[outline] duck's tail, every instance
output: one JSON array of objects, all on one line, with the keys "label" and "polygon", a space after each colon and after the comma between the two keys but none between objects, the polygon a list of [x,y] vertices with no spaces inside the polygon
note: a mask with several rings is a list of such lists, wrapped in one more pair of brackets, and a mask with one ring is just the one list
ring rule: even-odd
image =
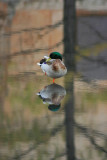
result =
[{"label": "duck's tail", "polygon": [[41,66],[40,62],[39,64],[38,62],[37,65]]},{"label": "duck's tail", "polygon": [[40,93],[39,91],[38,93],[35,94],[39,96],[40,94]]}]

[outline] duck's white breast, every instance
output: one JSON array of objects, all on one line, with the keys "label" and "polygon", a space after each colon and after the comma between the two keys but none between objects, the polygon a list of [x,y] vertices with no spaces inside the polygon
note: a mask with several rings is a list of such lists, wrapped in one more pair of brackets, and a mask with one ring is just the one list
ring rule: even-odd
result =
[{"label": "duck's white breast", "polygon": [[[61,68],[58,66],[58,70],[54,70],[54,68],[53,68],[53,62],[52,65],[49,65],[44,63],[41,65],[41,69],[43,70],[43,72],[46,72],[47,76],[52,77],[52,78],[58,78],[64,76],[67,73],[67,70],[64,64],[63,64],[63,62],[61,62],[62,64],[65,68]],[[54,61],[53,61],[54,62]]]}]

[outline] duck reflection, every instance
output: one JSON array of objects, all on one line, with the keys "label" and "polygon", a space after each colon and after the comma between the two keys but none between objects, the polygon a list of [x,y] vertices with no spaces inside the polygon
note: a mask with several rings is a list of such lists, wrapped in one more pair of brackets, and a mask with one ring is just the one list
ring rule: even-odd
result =
[{"label": "duck reflection", "polygon": [[54,83],[55,84],[53,84],[46,86],[39,92],[37,94],[43,101],[44,105],[45,103],[49,104],[48,109],[52,111],[58,111],[61,106],[61,102],[65,95],[66,95],[66,91],[63,87],[59,85]]}]

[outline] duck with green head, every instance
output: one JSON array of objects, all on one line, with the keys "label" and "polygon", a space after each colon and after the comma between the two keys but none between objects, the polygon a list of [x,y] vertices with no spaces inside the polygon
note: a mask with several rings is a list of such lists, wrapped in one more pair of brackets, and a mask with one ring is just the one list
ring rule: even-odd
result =
[{"label": "duck with green head", "polygon": [[53,78],[53,82],[54,84],[54,80],[57,78],[59,78],[63,76],[67,73],[67,69],[62,60],[62,55],[58,52],[51,52],[49,57],[45,56],[44,55],[44,59],[41,60],[40,63],[36,63],[39,65],[40,65],[40,66],[42,70],[45,74],[46,75],[52,78]]}]

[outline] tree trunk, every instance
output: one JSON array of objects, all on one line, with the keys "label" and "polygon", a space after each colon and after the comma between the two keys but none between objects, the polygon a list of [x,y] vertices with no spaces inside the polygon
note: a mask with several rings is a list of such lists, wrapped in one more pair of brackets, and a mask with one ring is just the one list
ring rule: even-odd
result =
[{"label": "tree trunk", "polygon": [[65,119],[66,135],[66,140],[67,156],[67,160],[75,160],[75,142],[74,127],[74,111],[75,107],[74,100],[75,100],[74,95],[74,79],[72,76],[71,81],[72,82],[68,82],[65,86],[67,93],[67,99],[68,99],[65,105]]},{"label": "tree trunk", "polygon": [[[75,160],[75,154],[74,133],[74,112],[75,106],[74,99],[75,101],[74,92],[74,78],[72,74],[70,73],[73,71],[75,71],[75,55],[76,37],[76,13],[75,4],[75,0],[64,0],[64,54],[65,64],[67,68],[68,72],[67,76],[65,79],[65,88],[67,92],[67,99],[68,99],[66,104],[65,105],[65,118],[66,134],[66,138],[67,156],[67,160]],[[66,80],[67,78],[67,82]]]},{"label": "tree trunk", "polygon": [[74,71],[75,69],[75,53],[76,37],[76,13],[75,4],[75,0],[64,0],[64,53],[65,63],[68,69],[68,70],[72,68]]}]

